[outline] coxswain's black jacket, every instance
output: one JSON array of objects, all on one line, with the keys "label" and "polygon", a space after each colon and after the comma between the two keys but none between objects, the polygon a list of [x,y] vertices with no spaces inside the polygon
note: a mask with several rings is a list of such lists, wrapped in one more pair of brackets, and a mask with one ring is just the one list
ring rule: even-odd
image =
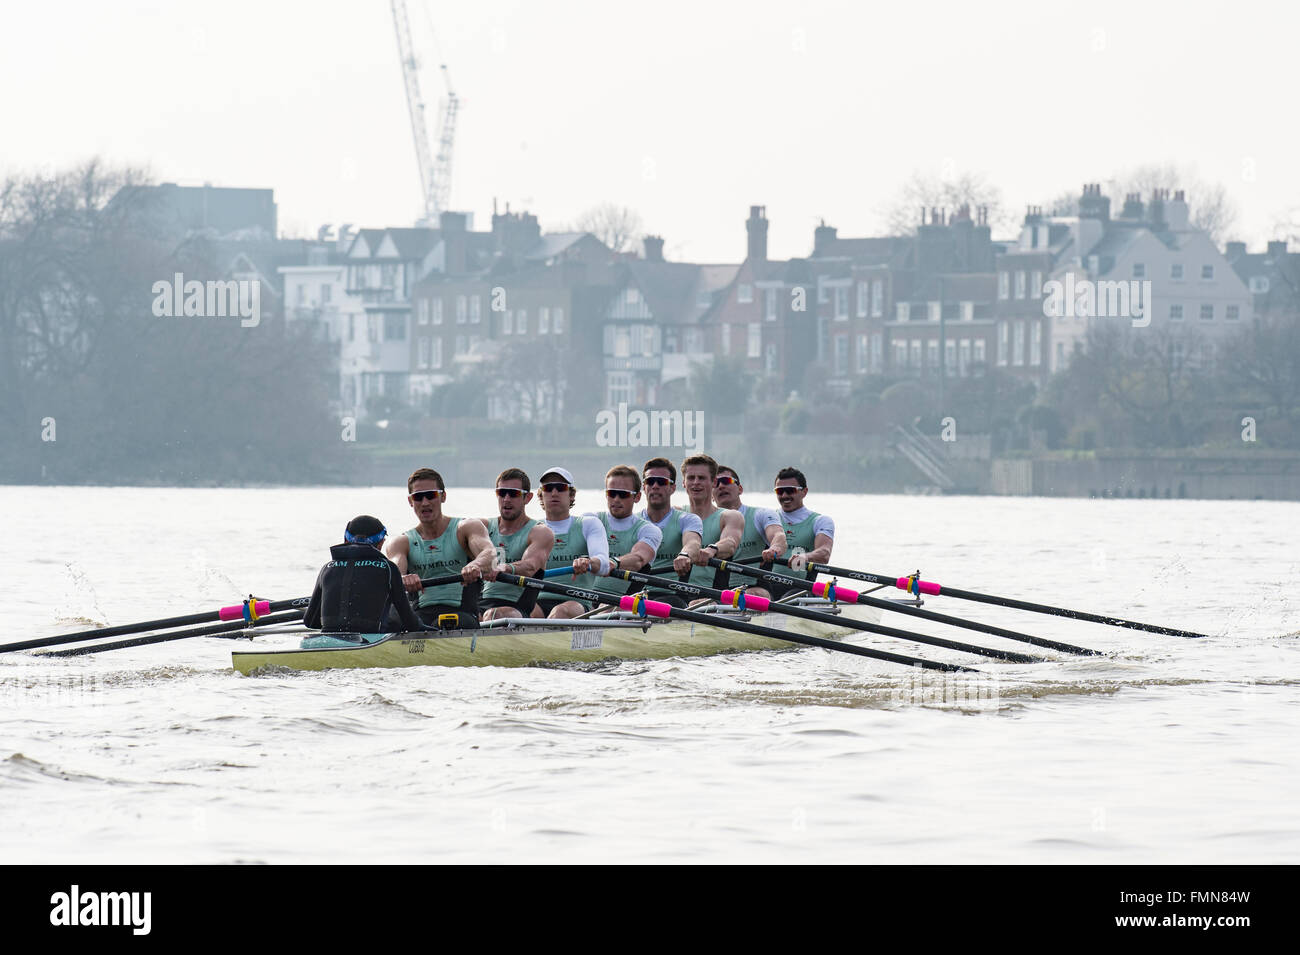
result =
[{"label": "coxswain's black jacket", "polygon": [[329,633],[378,633],[392,631],[392,626],[388,623],[389,609],[395,607],[404,631],[418,631],[426,629],[415,614],[406,595],[398,568],[372,545],[346,543],[330,547],[332,560],[321,568],[303,623],[309,628]]}]

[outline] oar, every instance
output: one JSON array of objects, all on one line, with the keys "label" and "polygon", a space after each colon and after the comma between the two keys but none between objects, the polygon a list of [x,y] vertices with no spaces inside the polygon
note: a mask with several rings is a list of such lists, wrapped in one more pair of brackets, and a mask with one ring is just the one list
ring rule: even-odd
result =
[{"label": "oar", "polygon": [[733,590],[720,590],[687,583],[652,578],[645,574],[628,571],[615,571],[610,575],[645,585],[652,582],[661,588],[694,597],[707,597],[726,605],[756,612],[773,612],[832,624],[856,630],[907,639],[914,642],[967,652],[1009,662],[1024,663],[1044,662],[1043,658],[1006,650],[981,647],[881,625],[872,624],[795,605],[770,600],[764,597]]},{"label": "oar", "polygon": [[39,653],[34,655],[53,657],[74,656],[202,636],[231,634],[236,639],[245,630],[277,623],[290,622],[302,619],[304,611],[299,609],[291,611],[259,617],[256,621],[221,624],[207,627],[142,636],[124,640]]},{"label": "oar", "polygon": [[529,577],[499,574],[497,579],[505,579],[518,585],[559,594],[574,599],[612,605],[647,616],[679,619],[766,637],[777,640],[803,644],[906,665],[950,672],[982,672],[973,668],[907,656],[746,623],[726,619],[718,615],[705,614],[674,608],[662,602],[648,600],[639,595],[617,595],[595,590],[587,590]]},{"label": "oar", "polygon": [[[0,652],[10,652],[155,630],[161,630],[203,622],[241,620],[251,623],[267,614],[297,608],[306,608],[310,602],[310,596],[272,602],[250,598],[241,603],[216,610],[182,616],[32,639],[0,645]],[[421,584],[426,587],[450,583],[460,580],[459,573],[421,580]]]},{"label": "oar", "polygon": [[[877,598],[846,588],[834,586],[835,600],[866,605],[894,612],[904,613],[924,619],[998,636],[1061,652],[1083,655],[1103,655],[1099,651],[1034,636],[998,627]],[[709,563],[756,579],[762,583],[780,585],[808,590],[819,596],[825,596],[828,584],[766,571],[754,566],[711,558]]]},{"label": "oar", "polygon": [[1124,628],[1136,629],[1159,634],[1189,638],[1204,638],[1205,634],[1180,629],[1142,623],[1116,617],[1096,614],[1024,601],[1017,599],[952,588],[921,580],[915,575],[907,577],[892,577],[821,564],[809,563],[808,567],[820,573],[846,577],[896,587],[914,594],[942,595],[995,605],[1104,624]]}]

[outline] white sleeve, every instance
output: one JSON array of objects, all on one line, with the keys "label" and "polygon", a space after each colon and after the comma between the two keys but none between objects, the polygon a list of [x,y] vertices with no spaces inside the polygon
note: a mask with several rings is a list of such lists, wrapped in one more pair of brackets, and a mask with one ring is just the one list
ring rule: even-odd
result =
[{"label": "white sleeve", "polygon": [[598,517],[591,513],[582,514],[582,525],[588,556],[594,560],[599,562],[595,572],[602,576],[607,576],[612,566],[609,557],[608,543],[603,526]]},{"label": "white sleeve", "polygon": [[692,531],[702,536],[703,533],[702,520],[698,515],[688,512],[683,514],[680,520],[680,526],[682,532]]},{"label": "white sleeve", "polygon": [[762,538],[766,539],[765,531],[767,527],[781,524],[781,520],[774,511],[764,508],[755,508],[753,520],[754,526]]},{"label": "white sleeve", "polygon": [[657,552],[662,541],[663,531],[652,522],[646,521],[639,527],[637,535],[637,541],[648,543],[653,552]]},{"label": "white sleeve", "polygon": [[833,540],[835,532],[835,528],[833,519],[826,515],[819,515],[814,522],[814,536],[824,534]]}]

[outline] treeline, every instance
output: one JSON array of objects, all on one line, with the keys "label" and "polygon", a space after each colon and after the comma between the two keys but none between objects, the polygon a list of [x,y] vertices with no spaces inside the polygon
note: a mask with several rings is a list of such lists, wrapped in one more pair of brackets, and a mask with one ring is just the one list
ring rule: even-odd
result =
[{"label": "treeline", "polygon": [[327,414],[331,371],[325,346],[285,326],[283,310],[273,296],[261,295],[259,321],[254,327],[237,317],[168,317],[155,315],[156,284],[182,274],[187,282],[227,279],[229,251],[202,237],[163,234],[145,201],[111,201],[122,186],[142,183],[141,176],[92,164],[54,177],[12,177],[0,184],[0,481],[11,482],[206,484],[251,481],[311,481],[318,465],[340,440],[340,430]]}]

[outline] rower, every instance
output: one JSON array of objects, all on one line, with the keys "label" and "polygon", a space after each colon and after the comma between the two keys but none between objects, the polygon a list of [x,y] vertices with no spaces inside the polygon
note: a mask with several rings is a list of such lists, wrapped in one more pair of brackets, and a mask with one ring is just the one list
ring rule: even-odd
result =
[{"label": "rower", "polygon": [[[446,497],[445,483],[437,471],[422,467],[413,472],[408,481],[408,500],[418,520],[417,526],[388,541],[383,551],[403,573],[403,583],[408,593],[418,593],[417,612],[426,623],[448,629],[476,628],[478,623],[478,603],[483,579],[492,569],[495,549],[483,524],[478,519],[449,517],[441,511]],[[420,578],[443,575],[460,572],[462,584],[446,584],[424,590]]]},{"label": "rower", "polygon": [[[780,508],[779,514],[785,533],[787,550],[801,549],[801,560],[791,562],[791,570],[802,571],[808,562],[825,563],[829,562],[833,545],[834,521],[828,516],[819,514],[804,506],[804,500],[808,491],[807,481],[802,471],[792,467],[779,470],[774,483],[774,489]],[[774,596],[779,597],[796,588],[776,587]]]},{"label": "rower", "polygon": [[[683,577],[689,573],[701,545],[702,524],[700,518],[689,512],[671,505],[671,497],[676,487],[677,469],[667,458],[657,457],[646,462],[642,470],[642,479],[647,506],[637,515],[658,527],[662,534],[662,540],[651,562],[658,566],[670,561],[678,575]],[[675,592],[651,587],[649,591],[653,598],[680,608],[687,606],[687,601]]]},{"label": "rower", "polygon": [[[714,501],[722,508],[738,511],[744,522],[741,542],[732,558],[736,561],[749,563],[760,561],[765,564],[771,564],[774,559],[783,557],[786,551],[786,539],[781,521],[775,512],[769,509],[744,504],[741,499],[744,489],[737,472],[733,467],[718,465],[713,492]],[[758,586],[749,586],[747,591],[762,597],[771,597],[767,590]]]},{"label": "rower", "polygon": [[[331,561],[321,568],[303,620],[305,627],[323,630],[321,634],[304,638],[302,646],[307,649],[358,643],[373,643],[392,630],[421,631],[425,629],[413,610],[406,596],[399,568],[382,554],[380,548],[388,533],[378,518],[362,514],[346,524],[344,543],[331,546]],[[394,627],[388,615],[394,609],[401,627]]]},{"label": "rower", "polygon": [[[602,526],[594,514],[572,516],[571,511],[576,501],[576,489],[572,474],[564,467],[552,467],[543,472],[539,484],[546,526],[553,532],[554,543],[546,563],[546,568],[569,567],[574,571],[572,586],[591,589],[596,574],[607,574],[610,567],[607,539]],[[592,603],[540,593],[531,616],[564,619],[576,617],[592,609]]]},{"label": "rower", "polygon": [[717,475],[718,463],[708,454],[695,454],[683,460],[682,471],[690,509],[702,522],[702,546],[694,556],[690,581],[699,586],[714,587],[719,572],[707,564],[710,558],[732,559],[743,537],[744,518],[737,512],[716,506],[711,498]]},{"label": "rower", "polygon": [[544,524],[527,516],[526,507],[533,499],[528,475],[520,468],[508,468],[497,477],[495,489],[499,515],[483,522],[496,551],[495,567],[485,575],[490,582],[484,586],[480,607],[484,612],[482,620],[530,616],[536,603],[538,591],[532,588],[522,588],[496,580],[499,572],[533,577],[543,570],[554,544],[554,533]]},{"label": "rower", "polygon": [[[607,536],[610,558],[616,570],[639,571],[652,561],[663,537],[662,531],[652,523],[632,512],[641,495],[641,479],[637,471],[629,466],[619,465],[609,470],[605,478],[607,510],[596,515]],[[622,595],[628,591],[626,582],[606,576],[595,580],[593,588],[604,592]]]}]

